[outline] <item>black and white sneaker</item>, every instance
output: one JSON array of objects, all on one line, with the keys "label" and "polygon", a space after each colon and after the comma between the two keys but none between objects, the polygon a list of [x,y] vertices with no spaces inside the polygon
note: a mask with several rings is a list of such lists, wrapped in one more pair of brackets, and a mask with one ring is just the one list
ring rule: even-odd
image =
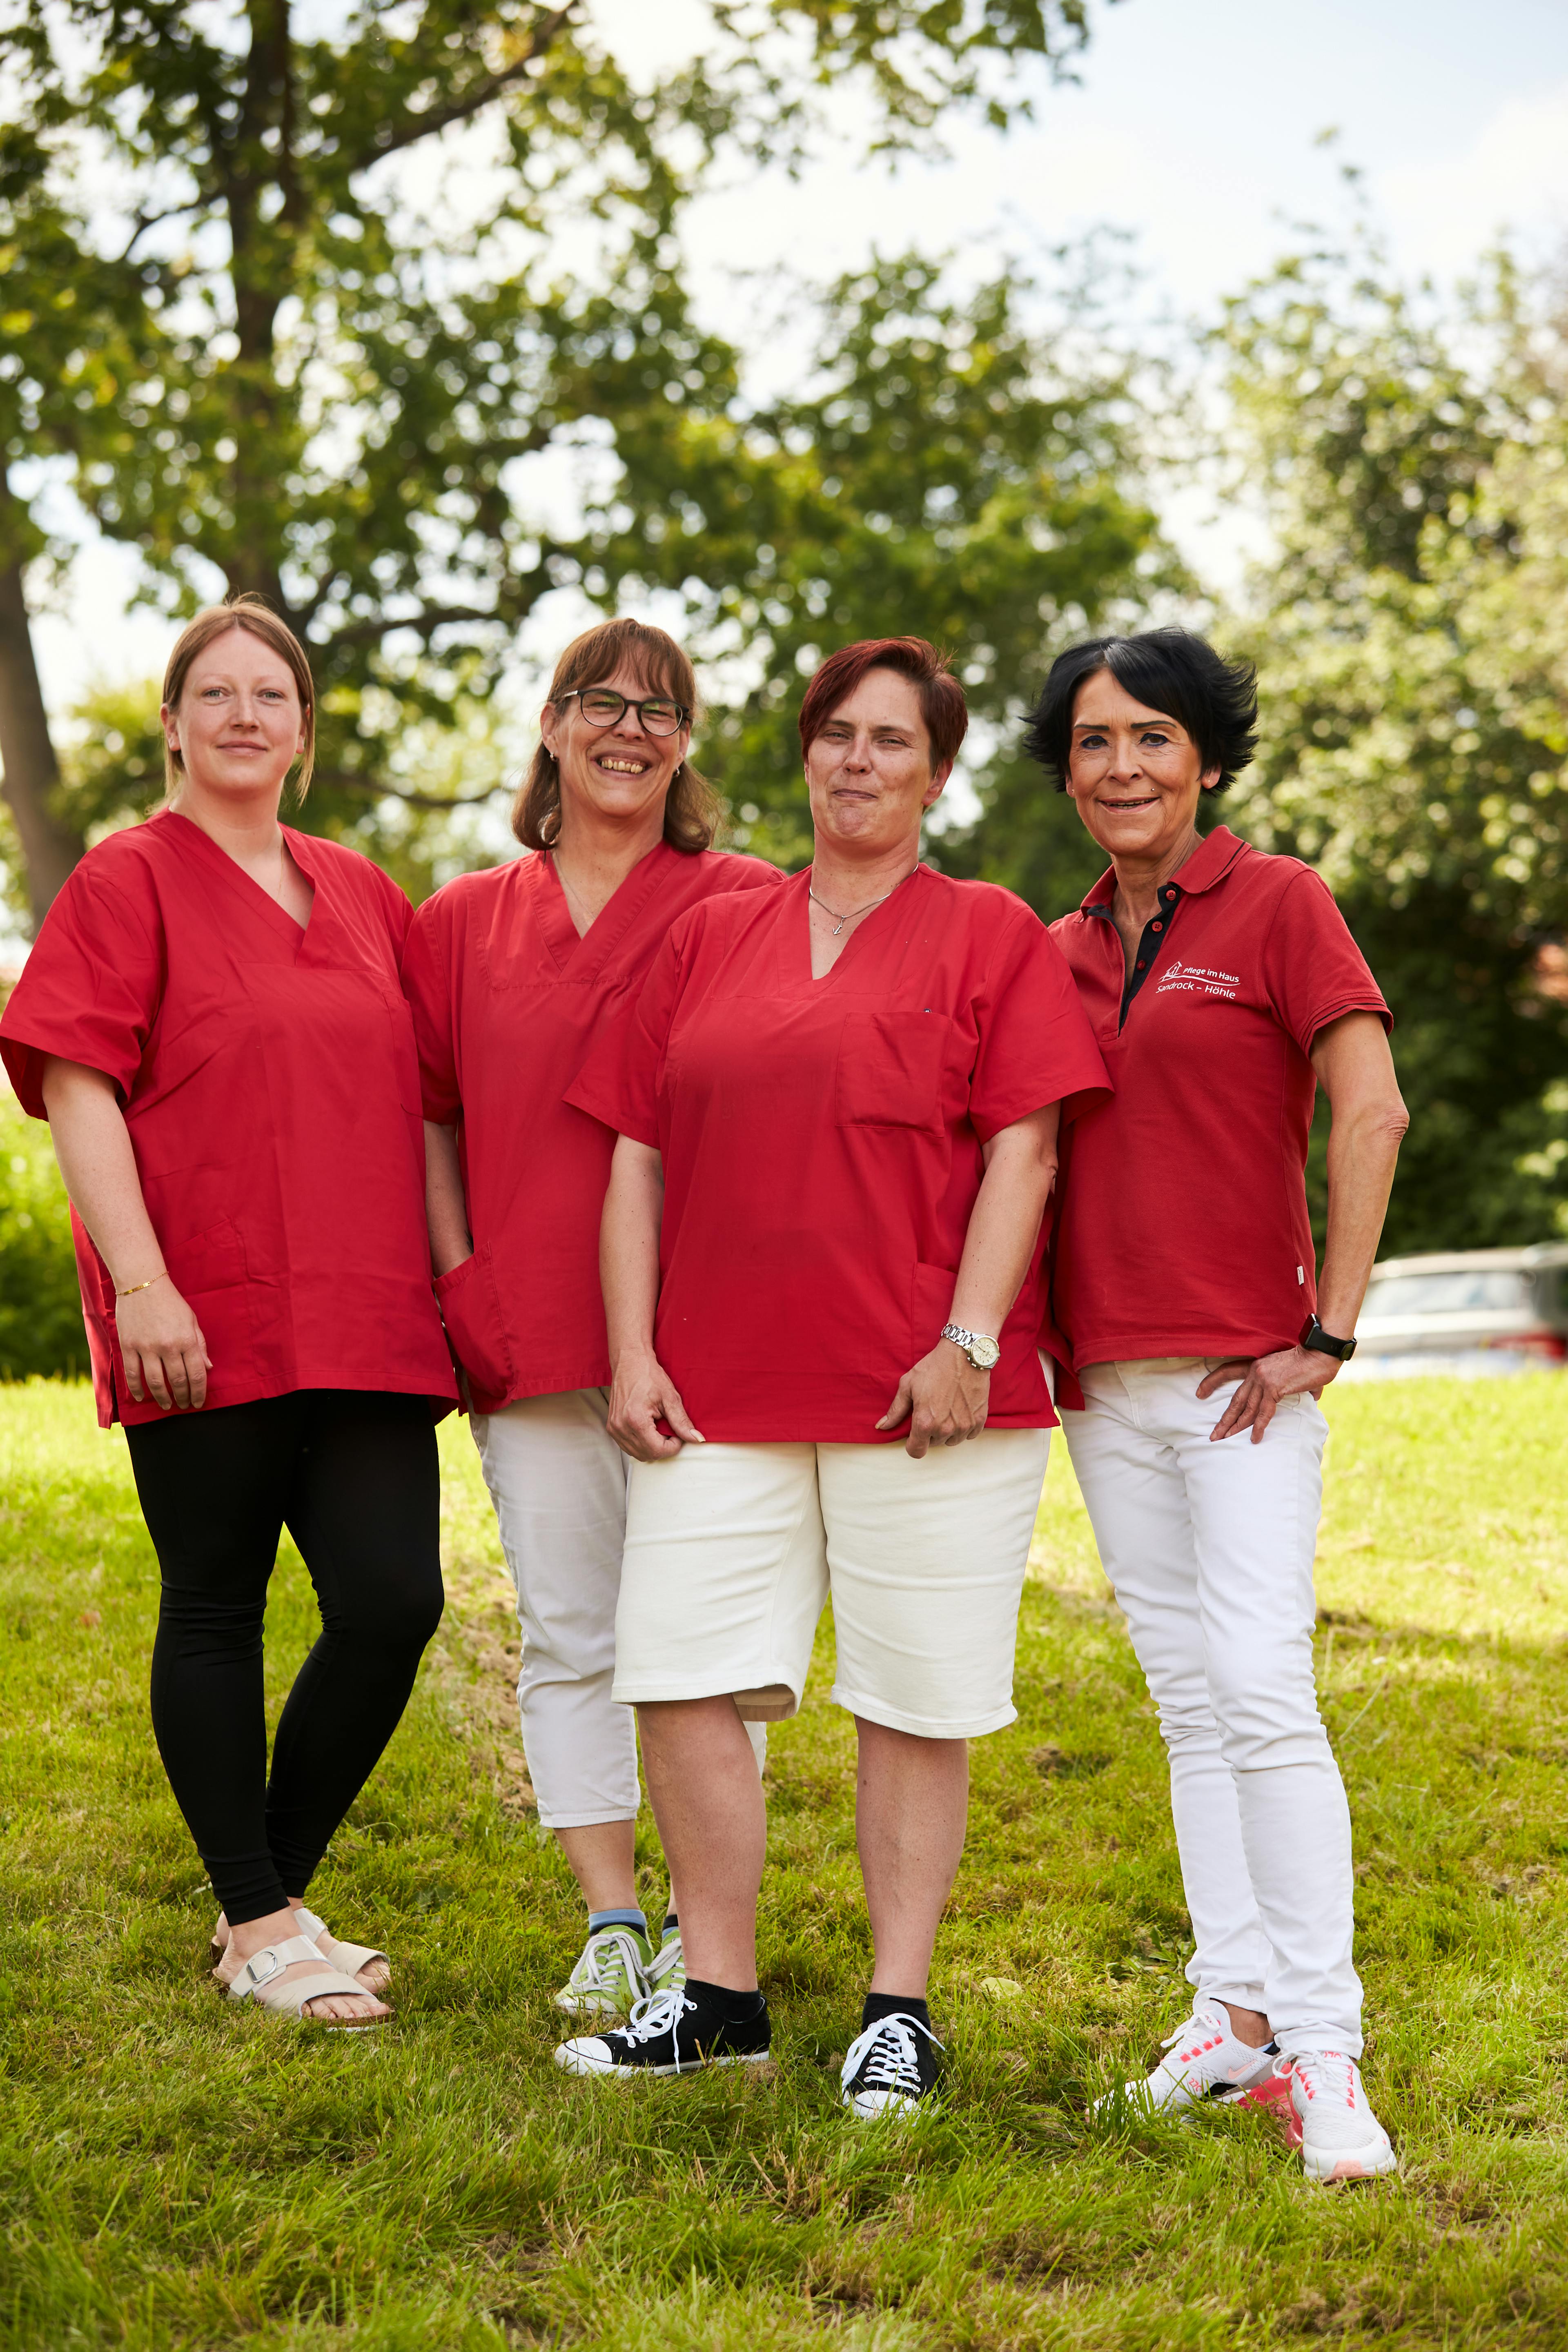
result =
[{"label": "black and white sneaker", "polygon": [[868,2120],[886,2114],[913,2115],[936,2087],[939,2073],[935,2053],[942,2047],[926,2024],[910,2011],[896,2011],[877,2020],[866,2027],[848,2050],[841,2074],[843,2105],[857,2117]]},{"label": "black and white sneaker", "polygon": [[678,1984],[639,2000],[632,2010],[627,2027],[600,2035],[573,2038],[555,2048],[556,2064],[575,2074],[627,2080],[637,2076],[669,2077],[716,2064],[763,2063],[770,2057],[771,2024],[765,2000],[754,2017],[740,2022],[723,2019]]}]

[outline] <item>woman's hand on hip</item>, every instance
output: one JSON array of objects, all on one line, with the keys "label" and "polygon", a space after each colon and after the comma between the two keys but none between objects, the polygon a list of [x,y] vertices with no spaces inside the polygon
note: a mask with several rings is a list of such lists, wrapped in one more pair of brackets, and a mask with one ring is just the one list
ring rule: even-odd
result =
[{"label": "woman's hand on hip", "polygon": [[893,1430],[906,1419],[911,1423],[904,1451],[914,1458],[922,1458],[931,1444],[957,1445],[979,1434],[986,1424],[990,1373],[976,1370],[960,1348],[944,1339],[903,1376],[889,1410],[875,1425],[879,1430]]},{"label": "woman's hand on hip", "polygon": [[[678,1391],[650,1349],[634,1353],[624,1353],[616,1362],[607,1416],[607,1430],[622,1451],[634,1460],[652,1462],[675,1456],[686,1443],[706,1443],[690,1421]],[[663,1435],[655,1424],[662,1419],[675,1434]]]},{"label": "woman's hand on hip", "polygon": [[1317,1397],[1340,1369],[1338,1361],[1320,1351],[1297,1346],[1256,1360],[1232,1359],[1207,1374],[1195,1390],[1201,1401],[1234,1379],[1239,1382],[1211,1433],[1211,1442],[1250,1429],[1253,1444],[1260,1441],[1282,1400],[1305,1391]]},{"label": "woman's hand on hip", "polygon": [[190,1307],[166,1275],[149,1286],[116,1301],[115,1321],[130,1397],[140,1405],[149,1397],[163,1410],[199,1410],[205,1405],[210,1360],[199,1324]]}]

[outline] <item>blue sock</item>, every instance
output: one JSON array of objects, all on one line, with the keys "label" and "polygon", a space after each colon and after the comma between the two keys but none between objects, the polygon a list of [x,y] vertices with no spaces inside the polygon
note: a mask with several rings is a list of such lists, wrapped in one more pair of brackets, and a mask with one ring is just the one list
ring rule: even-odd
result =
[{"label": "blue sock", "polygon": [[591,1935],[607,1927],[623,1927],[634,1929],[647,1938],[647,1926],[646,1916],[639,1907],[627,1907],[589,1912],[589,1931]]},{"label": "blue sock", "polygon": [[679,1932],[679,1919],[676,1912],[672,1909],[666,1912],[661,1932],[661,1941],[668,1940]]}]

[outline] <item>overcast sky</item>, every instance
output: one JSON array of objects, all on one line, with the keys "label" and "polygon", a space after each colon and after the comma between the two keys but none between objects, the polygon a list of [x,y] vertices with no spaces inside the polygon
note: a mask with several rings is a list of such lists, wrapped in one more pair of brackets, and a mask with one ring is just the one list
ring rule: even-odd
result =
[{"label": "overcast sky", "polygon": [[[700,299],[717,323],[732,316],[732,271],[779,263],[818,278],[909,243],[963,256],[1057,243],[1101,222],[1129,230],[1148,277],[1148,300],[1202,316],[1289,244],[1290,222],[1343,218],[1341,163],[1357,164],[1401,269],[1453,282],[1504,228],[1541,257],[1568,251],[1568,0],[1091,0],[1095,37],[1080,67],[1080,85],[1041,89],[1036,125],[1006,139],[966,129],[950,163],[856,167],[830,157],[797,184],[767,173],[698,205],[687,232]],[[90,679],[157,672],[166,653],[167,625],[127,611],[134,569],[126,552],[98,544],[84,547],[68,616],[42,615],[36,631],[50,705],[59,709]],[[687,0],[599,0],[592,14],[618,44],[653,63],[679,53],[701,18]],[[1317,142],[1329,128],[1341,133],[1331,149]],[[1213,538],[1193,552],[1225,555]]]}]

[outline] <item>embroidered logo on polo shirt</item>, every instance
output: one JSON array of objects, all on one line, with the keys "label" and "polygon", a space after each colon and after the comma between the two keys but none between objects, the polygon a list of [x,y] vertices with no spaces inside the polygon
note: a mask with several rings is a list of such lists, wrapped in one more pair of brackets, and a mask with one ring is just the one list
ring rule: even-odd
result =
[{"label": "embroidered logo on polo shirt", "polygon": [[1172,992],[1198,993],[1234,999],[1240,983],[1238,976],[1221,970],[1175,961],[1156,976],[1155,995]]}]

